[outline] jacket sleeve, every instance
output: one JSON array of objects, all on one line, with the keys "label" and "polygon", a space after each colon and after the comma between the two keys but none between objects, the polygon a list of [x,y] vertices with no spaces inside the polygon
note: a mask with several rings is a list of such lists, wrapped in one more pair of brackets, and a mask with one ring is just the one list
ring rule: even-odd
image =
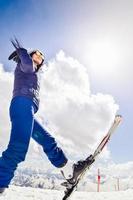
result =
[{"label": "jacket sleeve", "polygon": [[20,49],[17,49],[17,53],[19,57],[21,62],[20,65],[21,70],[25,73],[31,73],[35,71],[35,68],[32,60],[26,49],[22,48],[18,48]]}]

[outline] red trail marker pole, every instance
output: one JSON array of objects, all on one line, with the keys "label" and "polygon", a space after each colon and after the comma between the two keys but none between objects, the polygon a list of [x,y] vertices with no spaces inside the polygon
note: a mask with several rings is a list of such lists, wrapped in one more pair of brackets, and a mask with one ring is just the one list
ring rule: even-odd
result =
[{"label": "red trail marker pole", "polygon": [[97,188],[97,192],[100,192],[100,177],[101,179],[100,173],[100,169],[98,169],[98,181]]}]

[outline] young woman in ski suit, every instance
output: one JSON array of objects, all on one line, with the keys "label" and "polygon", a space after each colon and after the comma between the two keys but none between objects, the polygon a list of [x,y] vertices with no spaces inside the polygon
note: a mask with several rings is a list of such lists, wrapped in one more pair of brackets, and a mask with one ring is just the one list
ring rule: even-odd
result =
[{"label": "young woman in ski suit", "polygon": [[[39,91],[40,87],[39,80],[40,82],[39,74],[39,70],[42,66],[44,59],[43,54],[38,50],[33,51],[29,54],[26,49],[21,47],[17,40],[12,41],[12,43],[16,49],[14,57],[13,55],[13,60],[18,62],[14,74],[14,83],[13,96],[11,101],[10,108],[11,131],[9,143],[7,148],[2,154],[0,158],[0,192],[2,193],[9,185],[11,181],[14,176],[14,173],[17,168],[18,164],[19,163],[25,160],[26,155],[31,137],[39,144],[41,145],[48,158],[53,165],[58,168],[62,167],[67,163],[67,159],[61,148],[58,147],[56,142],[54,138],[46,131],[34,117],[34,114],[38,111],[39,105]],[[12,59],[12,56],[8,58]]]}]

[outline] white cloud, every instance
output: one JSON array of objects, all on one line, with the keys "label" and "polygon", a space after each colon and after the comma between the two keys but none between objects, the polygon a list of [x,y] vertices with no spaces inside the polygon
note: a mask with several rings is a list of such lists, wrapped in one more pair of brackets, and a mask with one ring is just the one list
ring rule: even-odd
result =
[{"label": "white cloud", "polygon": [[115,163],[108,167],[107,171],[108,173],[109,174],[115,177],[125,178],[126,177],[133,178],[133,162],[132,161],[125,163],[115,164]]},{"label": "white cloud", "polygon": [[10,124],[9,111],[10,101],[12,93],[13,77],[12,73],[5,72],[1,63],[0,66],[0,126],[1,124],[0,133],[0,151],[7,146],[7,143],[9,139],[10,129]]},{"label": "white cloud", "polygon": [[41,90],[41,103],[39,112],[37,117],[43,118],[48,120],[48,125],[53,133],[60,142],[65,150],[70,154],[79,152],[79,151],[84,153],[90,149],[94,149],[99,140],[105,133],[109,127],[119,107],[116,105],[112,96],[100,93],[98,94],[92,94],[90,87],[90,82],[86,68],[76,60],[73,58],[65,55],[64,51],[60,51],[53,60],[48,63],[48,69],[46,72],[44,66],[44,73],[42,77]]}]

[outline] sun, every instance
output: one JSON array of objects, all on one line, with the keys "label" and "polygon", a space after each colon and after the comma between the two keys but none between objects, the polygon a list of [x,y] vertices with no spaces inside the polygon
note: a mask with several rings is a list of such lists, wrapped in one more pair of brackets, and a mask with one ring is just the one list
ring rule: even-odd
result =
[{"label": "sun", "polygon": [[101,41],[97,41],[93,43],[92,44],[90,48],[89,62],[91,71],[96,74],[99,75],[109,75],[111,72],[111,74],[118,70],[119,60],[119,53],[118,46],[112,42],[108,40],[105,40]]}]

